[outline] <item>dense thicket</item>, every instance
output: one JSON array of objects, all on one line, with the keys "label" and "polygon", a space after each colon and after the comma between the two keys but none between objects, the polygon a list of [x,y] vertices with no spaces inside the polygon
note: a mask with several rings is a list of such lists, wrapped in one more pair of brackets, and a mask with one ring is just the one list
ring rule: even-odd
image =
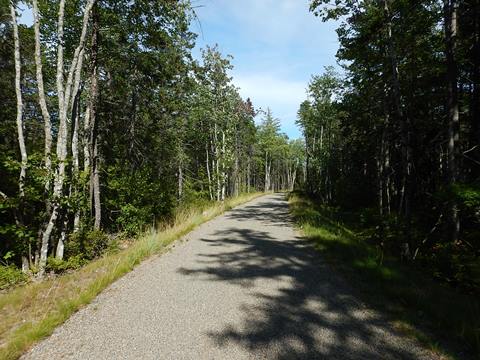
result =
[{"label": "dense thicket", "polygon": [[324,19],[341,19],[341,25],[337,31],[341,47],[337,54],[344,71],[342,78],[329,67],[321,76],[314,76],[309,86],[309,98],[300,107],[298,121],[304,132],[307,151],[307,190],[325,202],[347,210],[362,210],[360,219],[375,228],[372,237],[378,247],[405,260],[428,266],[436,276],[472,291],[478,291],[480,286],[480,128],[480,5],[479,1],[435,0],[428,1],[390,0],[366,1],[362,2],[311,0],[311,11]]},{"label": "dense thicket", "polygon": [[[278,122],[269,111],[261,113],[248,99],[242,99],[228,74],[231,69],[230,57],[223,57],[215,46],[204,49],[201,61],[193,60],[191,51],[196,37],[189,24],[195,15],[189,1],[105,0],[83,0],[73,1],[34,0],[25,2],[2,1],[0,7],[0,216],[0,261],[21,266],[24,271],[44,272],[49,257],[83,259],[98,255],[108,242],[99,230],[134,235],[161,218],[168,219],[177,207],[203,200],[223,201],[226,197],[253,190],[292,189],[302,170],[303,146],[301,141],[290,141],[280,131]],[[34,25],[18,25],[19,5],[30,7],[34,18]],[[257,115],[264,119],[257,127],[253,118]]]}]

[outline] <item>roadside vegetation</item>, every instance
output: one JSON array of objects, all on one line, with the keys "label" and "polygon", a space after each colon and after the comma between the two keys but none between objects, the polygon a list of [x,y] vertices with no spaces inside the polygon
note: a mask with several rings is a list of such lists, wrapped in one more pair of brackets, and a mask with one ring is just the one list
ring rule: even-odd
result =
[{"label": "roadside vegetation", "polygon": [[80,268],[88,262],[125,241],[120,235],[132,238],[159,220],[170,222],[182,208],[213,201],[221,202],[240,193],[279,189],[291,189],[301,176],[304,153],[303,140],[291,140],[280,131],[279,121],[270,110],[257,108],[247,97],[243,99],[231,76],[232,56],[220,53],[218,46],[206,46],[197,59],[193,59],[195,6],[187,0],[174,1],[120,0],[55,1],[45,0],[19,1],[0,1],[0,288],[4,289],[33,277],[38,279],[52,272],[59,273]]},{"label": "roadside vegetation", "polygon": [[158,224],[158,229],[149,231],[135,240],[131,241],[126,249],[113,248],[97,259],[92,261],[75,271],[64,271],[62,275],[50,276],[42,281],[31,282],[26,285],[17,287],[7,292],[0,293],[0,359],[16,359],[31,346],[36,342],[52,333],[55,328],[66,320],[73,313],[88,303],[105,288],[117,279],[130,271],[143,260],[167,250],[170,244],[202,223],[209,220],[225,211],[258,196],[262,193],[251,193],[241,195],[221,203],[206,202],[201,206],[187,207],[177,212],[174,218],[170,222]]},{"label": "roadside vegetation", "polygon": [[311,202],[297,199],[294,208],[307,236],[311,237],[327,258],[353,278],[352,284],[366,284],[365,290],[383,307],[394,312],[397,319],[408,318],[414,323],[430,323],[432,333],[446,335],[433,337],[443,346],[456,339],[478,356],[480,352],[480,122],[480,47],[479,6],[462,0],[428,1],[348,1],[310,0],[310,11],[323,21],[336,20],[339,45],[337,60],[343,71],[328,67],[311,77],[305,101],[299,106],[297,122],[303,132],[306,149],[304,190]]},{"label": "roadside vegetation", "polygon": [[[384,312],[391,318],[398,329],[414,336],[431,349],[443,353],[449,353],[452,358],[470,358],[475,353],[480,353],[480,301],[474,296],[457,291],[447,284],[438,283],[433,277],[420,266],[406,262],[384,251],[371,236],[374,231],[372,224],[364,222],[365,212],[343,212],[337,208],[322,205],[317,201],[310,200],[304,193],[292,193],[289,199],[289,204],[297,225],[305,236],[331,265],[346,277],[365,302]],[[446,344],[452,344],[447,349]]]}]

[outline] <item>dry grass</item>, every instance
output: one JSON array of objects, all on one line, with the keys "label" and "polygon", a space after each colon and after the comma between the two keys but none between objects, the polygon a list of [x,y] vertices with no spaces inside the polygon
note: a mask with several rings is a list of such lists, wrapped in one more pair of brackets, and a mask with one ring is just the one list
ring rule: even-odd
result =
[{"label": "dry grass", "polygon": [[162,253],[170,244],[202,223],[207,221],[229,209],[259,196],[260,193],[242,195],[228,200],[222,204],[215,204],[203,209],[186,209],[178,213],[173,224],[168,226],[164,226],[162,230],[145,235],[135,242],[128,248],[118,253],[107,255],[90,263],[84,267],[73,273],[16,288],[6,294],[0,294],[0,359],[17,359],[35,343],[52,333],[55,328],[69,318],[76,311],[91,301],[105,288],[119,278],[130,271],[143,260],[152,255]]}]

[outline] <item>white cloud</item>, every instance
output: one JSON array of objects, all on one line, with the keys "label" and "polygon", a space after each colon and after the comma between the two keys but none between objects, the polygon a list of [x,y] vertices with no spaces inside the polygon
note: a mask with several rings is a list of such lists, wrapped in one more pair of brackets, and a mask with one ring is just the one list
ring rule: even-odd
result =
[{"label": "white cloud", "polygon": [[325,65],[335,65],[335,54],[338,47],[337,35],[334,30],[338,24],[330,22],[324,24],[308,10],[310,0],[196,0],[195,4],[202,5],[197,12],[203,28],[203,35],[199,39],[199,47],[218,42],[222,53],[233,55],[235,69],[233,73],[234,82],[239,87],[242,96],[251,98],[254,106],[263,108],[270,107],[276,117],[281,118],[283,130],[293,137],[299,136],[299,131],[295,126],[296,113],[300,104],[306,97],[305,89],[312,74],[321,73]]},{"label": "white cloud", "polygon": [[259,74],[244,74],[234,76],[234,84],[240,88],[240,94],[245,98],[249,97],[256,108],[261,108],[265,110],[268,106],[272,109],[274,116],[279,118],[281,122],[283,131],[286,131],[292,137],[298,137],[299,134],[295,124],[296,114],[296,110],[301,102],[306,99],[306,83],[299,81],[288,80],[268,73],[263,73]]},{"label": "white cloud", "polygon": [[[309,44],[314,39],[318,39],[319,30],[326,27],[330,28],[331,24],[326,24],[309,12],[309,0],[199,0],[198,14],[201,21],[213,22],[219,25],[234,21],[238,25],[238,32],[245,36],[250,36],[253,42],[260,42],[267,45],[284,46],[294,42],[297,46],[300,43]],[[329,32],[332,36],[327,39],[320,39],[323,41],[336,42],[335,33]]]},{"label": "white cloud", "polygon": [[262,106],[272,106],[275,104],[280,104],[283,106],[299,105],[305,98],[305,83],[297,81],[291,81],[276,77],[270,74],[250,74],[248,75],[236,75],[234,78],[234,83],[240,88],[240,92],[243,97],[249,97],[258,102]]}]

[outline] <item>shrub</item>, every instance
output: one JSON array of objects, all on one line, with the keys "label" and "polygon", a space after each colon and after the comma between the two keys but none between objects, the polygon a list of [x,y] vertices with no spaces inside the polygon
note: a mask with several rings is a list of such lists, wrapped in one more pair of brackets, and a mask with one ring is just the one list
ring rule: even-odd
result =
[{"label": "shrub", "polygon": [[28,279],[27,275],[23,273],[20,269],[12,265],[0,265],[0,291],[7,288],[27,281]]},{"label": "shrub", "polygon": [[46,270],[56,273],[62,273],[69,270],[73,270],[78,269],[83,266],[87,262],[79,255],[71,257],[67,260],[59,259],[52,257],[48,258],[47,263]]},{"label": "shrub", "polygon": [[151,223],[152,219],[152,209],[148,206],[140,208],[135,206],[132,204],[128,204],[121,207],[120,215],[117,219],[117,223],[122,230],[129,236],[133,236],[139,234],[144,228],[146,224]]},{"label": "shrub", "polygon": [[102,255],[111,246],[111,242],[106,234],[98,230],[88,231],[82,230],[71,235],[66,245],[66,253],[67,257],[79,257],[88,260],[92,260]]}]

